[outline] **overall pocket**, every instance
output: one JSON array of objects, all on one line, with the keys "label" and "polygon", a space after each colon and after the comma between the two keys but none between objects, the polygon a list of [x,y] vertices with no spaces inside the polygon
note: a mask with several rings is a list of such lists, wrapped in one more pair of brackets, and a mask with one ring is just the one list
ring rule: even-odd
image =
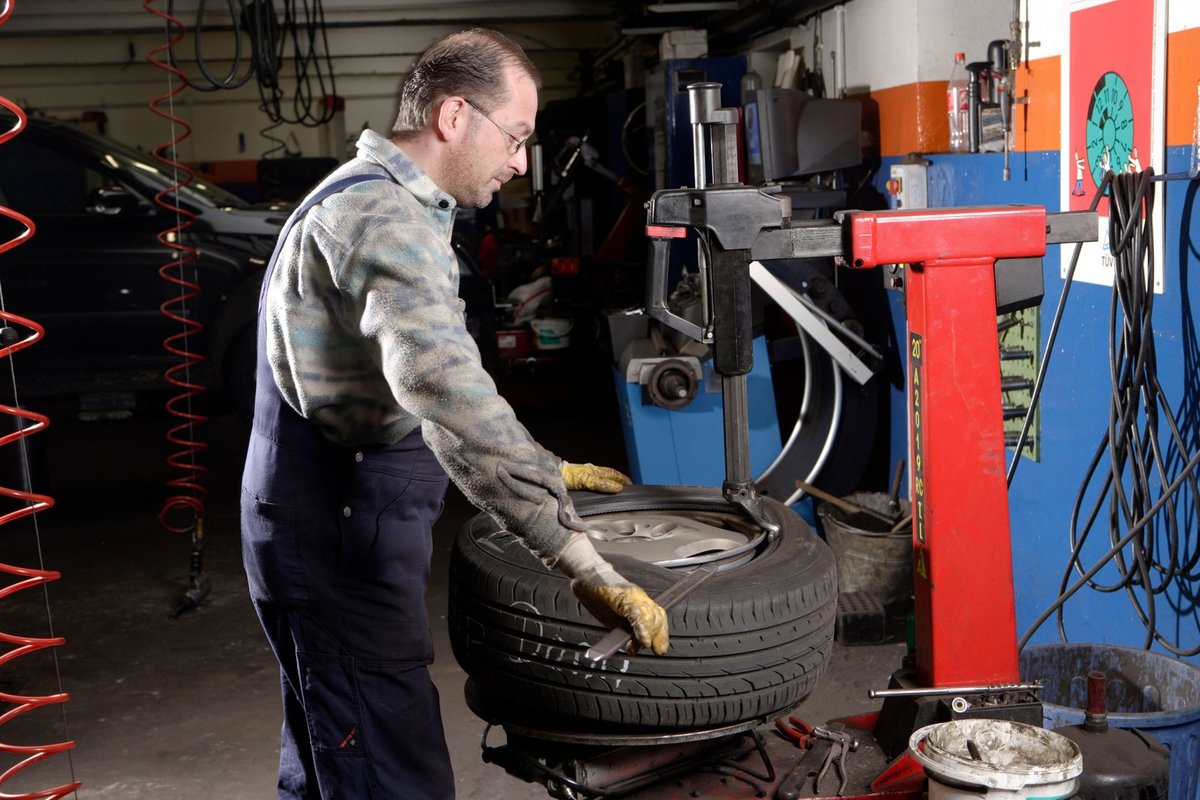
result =
[{"label": "overall pocket", "polygon": [[424,597],[432,560],[432,524],[440,511],[448,480],[443,473],[440,477],[417,477],[406,460],[388,452],[385,457],[368,455],[355,463],[339,523],[340,532],[336,568],[336,591],[345,633],[353,639],[356,651],[384,660],[423,664],[432,660],[432,645]]}]

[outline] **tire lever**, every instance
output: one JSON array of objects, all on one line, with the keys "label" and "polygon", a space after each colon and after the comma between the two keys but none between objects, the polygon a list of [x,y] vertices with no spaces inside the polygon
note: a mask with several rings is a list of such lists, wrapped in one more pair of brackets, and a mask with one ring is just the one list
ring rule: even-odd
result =
[{"label": "tire lever", "polygon": [[[655,602],[665,610],[669,610],[682,600],[698,586],[717,571],[714,565],[709,564],[698,567],[665,589],[655,598]],[[594,645],[588,647],[584,655],[588,661],[596,662],[610,658],[623,649],[632,641],[632,633],[624,627],[618,627],[611,630]]]}]

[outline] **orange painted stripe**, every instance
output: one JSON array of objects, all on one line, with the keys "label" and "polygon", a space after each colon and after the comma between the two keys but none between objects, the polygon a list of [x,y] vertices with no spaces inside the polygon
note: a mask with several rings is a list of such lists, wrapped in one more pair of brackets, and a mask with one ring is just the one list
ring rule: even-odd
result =
[{"label": "orange painted stripe", "polygon": [[[911,153],[948,153],[949,141],[946,100],[947,81],[929,81],[903,85],[872,92],[869,99],[877,106],[880,133],[879,148],[882,156],[901,156]],[[1018,105],[1015,116],[1017,150],[1057,150],[1060,145],[1060,58],[1056,56],[1031,62],[1018,73],[1016,96],[1032,98]]]},{"label": "orange painted stripe", "polygon": [[[946,81],[928,81],[879,90],[871,93],[864,108],[877,105],[880,137],[879,148],[882,156],[902,156],[912,152],[935,153],[948,151],[948,129],[945,101]],[[1061,56],[1054,56],[1030,61],[1018,71],[1015,94],[1019,101],[1015,115],[1015,150],[1020,151],[1053,151],[1061,148]],[[1169,34],[1167,43],[1166,110],[1165,142],[1167,146],[1191,146],[1195,132],[1200,76],[1200,27]]]},{"label": "orange painted stripe", "polygon": [[1029,61],[1017,71],[1015,93],[1018,103],[1014,117],[1015,136],[1014,143],[1016,151],[1058,151],[1061,147],[1061,56],[1053,56]]},{"label": "orange painted stripe", "polygon": [[1198,85],[1200,81],[1200,27],[1169,34],[1167,43],[1166,116],[1165,139],[1167,146],[1183,146],[1192,144],[1197,121],[1198,107]]},{"label": "orange painted stripe", "polygon": [[903,85],[871,92],[868,103],[864,104],[865,121],[869,125],[870,107],[874,105],[874,111],[878,114],[879,148],[881,156],[900,156],[912,153],[934,153],[947,151],[949,140],[946,91],[948,81],[931,81]]}]

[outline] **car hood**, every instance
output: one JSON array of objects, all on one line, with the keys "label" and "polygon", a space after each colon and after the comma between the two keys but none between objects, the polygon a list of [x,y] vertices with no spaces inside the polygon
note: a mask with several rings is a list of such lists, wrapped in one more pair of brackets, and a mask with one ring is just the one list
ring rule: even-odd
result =
[{"label": "car hood", "polygon": [[202,210],[199,215],[214,231],[223,234],[246,236],[265,236],[275,239],[288,216],[287,210],[234,209],[230,208],[212,208]]}]

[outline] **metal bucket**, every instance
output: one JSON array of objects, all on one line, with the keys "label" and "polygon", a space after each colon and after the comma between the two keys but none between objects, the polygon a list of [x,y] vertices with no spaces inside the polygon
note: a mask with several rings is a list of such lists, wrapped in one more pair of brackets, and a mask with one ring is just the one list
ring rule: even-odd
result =
[{"label": "metal bucket", "polygon": [[924,768],[929,779],[928,800],[961,800],[981,798],[1039,798],[1045,800],[1070,797],[1076,793],[1083,768],[1082,754],[1078,746],[1065,736],[1030,725],[998,719],[962,719],[923,727],[912,734],[908,744],[915,758]]},{"label": "metal bucket", "polygon": [[[827,541],[834,553],[841,593],[866,592],[885,605],[906,600],[912,595],[913,569],[911,531],[909,527],[892,534],[883,522],[863,513],[857,513],[851,516],[833,504],[822,503],[817,510]],[[845,498],[847,502],[889,515],[893,513],[890,506],[891,498],[887,493],[856,492]],[[907,515],[910,509],[910,502],[901,498],[899,515]]]}]

